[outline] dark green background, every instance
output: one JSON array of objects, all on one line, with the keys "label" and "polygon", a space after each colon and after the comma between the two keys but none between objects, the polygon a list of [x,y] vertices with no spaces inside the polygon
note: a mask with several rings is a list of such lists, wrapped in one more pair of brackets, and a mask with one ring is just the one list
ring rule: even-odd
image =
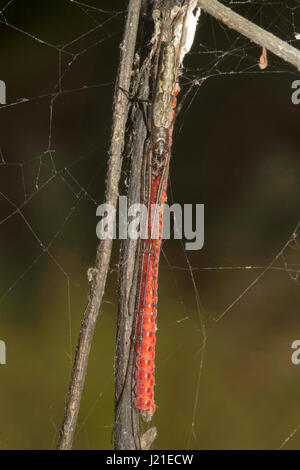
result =
[{"label": "dark green background", "polygon": [[[199,252],[185,253],[180,242],[164,242],[159,282],[156,390],[157,412],[152,422],[159,428],[155,448],[236,449],[276,449],[300,422],[299,392],[300,368],[291,364],[291,342],[300,338],[300,288],[285,271],[271,270],[218,322],[214,321],[240,294],[262,270],[194,270],[195,282],[203,307],[208,337],[200,386],[198,382],[202,343],[201,326],[195,292],[186,257],[194,268],[229,266],[267,266],[289,238],[300,216],[299,106],[291,104],[291,83],[300,76],[290,67],[269,55],[270,66],[266,73],[260,73],[257,64],[261,50],[247,41],[236,43],[247,45],[247,49],[232,50],[234,33],[218,27],[209,17],[202,17],[193,53],[188,59],[183,82],[210,75],[187,106],[175,130],[169,196],[171,202],[205,204],[205,248]],[[74,350],[88,289],[86,272],[93,263],[96,245],[96,204],[102,201],[110,133],[113,84],[118,62],[124,17],[90,10],[91,17],[68,0],[15,0],[4,12],[8,26],[0,16],[0,78],[6,82],[8,104],[27,97],[31,100],[0,109],[0,145],[6,164],[0,166],[0,250],[0,338],[7,343],[7,365],[0,366],[0,448],[5,449],[55,448],[57,440]],[[117,302],[116,293],[118,250],[117,245],[92,348],[74,449],[110,448],[113,422],[113,372]],[[292,11],[285,5],[296,6],[297,2],[282,2],[283,6],[261,11],[258,4],[240,11],[262,26],[267,26],[282,38],[291,40],[294,27],[299,29],[298,9],[294,9],[294,23],[289,23]],[[74,90],[59,94],[53,108],[51,155],[48,151],[50,96],[59,77],[59,45],[65,45],[97,25],[95,20],[103,27],[69,45],[61,55],[63,70],[71,58],[65,51],[76,53],[88,48],[68,69],[62,80],[62,90]],[[108,10],[125,10],[127,1],[89,1],[89,5]],[[216,54],[203,55],[200,43],[211,49],[231,50],[229,61],[221,60],[216,68]],[[289,268],[299,266],[299,248],[293,245],[284,252]],[[285,448],[300,448],[300,435],[296,434]],[[52,242],[49,250],[53,259],[42,248],[32,231],[45,246]],[[27,194],[33,197],[24,204],[23,175]],[[218,74],[216,69],[246,73]],[[42,44],[22,31],[44,40],[48,44]],[[194,405],[198,393],[199,403],[193,420]],[[1,0],[0,10],[8,3]],[[283,267],[282,258],[276,265]]]}]

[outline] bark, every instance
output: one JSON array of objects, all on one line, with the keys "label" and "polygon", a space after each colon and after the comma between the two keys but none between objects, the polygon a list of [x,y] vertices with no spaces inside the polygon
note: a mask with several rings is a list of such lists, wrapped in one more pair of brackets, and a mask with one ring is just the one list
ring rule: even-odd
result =
[{"label": "bark", "polygon": [[[83,317],[72,371],[66,401],[64,416],[57,449],[64,450],[71,449],[75,432],[90,350],[96,323],[105,287],[112,249],[112,240],[100,240],[97,250],[95,266],[91,271],[90,288],[87,306]],[[115,89],[111,143],[109,157],[106,185],[105,202],[117,207],[119,184],[122,162],[122,156],[129,103],[128,98],[123,90],[129,90],[131,79],[131,73],[140,14],[141,0],[129,0],[128,12],[123,41],[121,49],[120,65]]]},{"label": "bark", "polygon": [[[134,352],[132,335],[135,309],[137,276],[137,241],[128,239],[121,242],[119,281],[119,304],[117,326],[116,353],[115,362],[115,415],[114,442],[116,450],[131,450],[140,448],[139,435],[139,419],[138,414],[132,406],[133,398],[133,384],[132,379],[134,371]],[[132,109],[130,134],[132,138],[127,147],[130,178],[129,176],[127,199],[129,206],[134,203],[140,202],[140,193],[141,171],[143,159],[144,145],[147,134],[145,104],[149,99],[149,83],[150,71],[148,66],[141,72],[136,72],[138,76],[136,85],[138,101]],[[145,2],[142,15],[143,19],[141,44],[147,44],[153,30],[151,16],[152,4],[147,7]],[[149,52],[146,48],[141,51],[141,63],[144,63]]]},{"label": "bark", "polygon": [[[115,366],[115,416],[114,437],[116,450],[149,449],[155,440],[157,432],[155,427],[148,429],[143,436],[139,436],[139,416],[133,405],[134,396],[133,392],[134,384],[135,354],[135,340],[133,336],[136,314],[136,304],[139,261],[137,242],[129,239],[123,241],[121,246],[119,282],[119,303]],[[166,41],[173,40],[174,11],[181,9],[181,21],[183,21],[185,11],[190,0],[155,0],[144,2],[141,44],[142,48],[140,60],[141,68],[136,86],[138,103],[134,109],[132,120],[132,128],[128,130],[132,138],[128,152],[130,159],[130,174],[128,190],[128,206],[141,200],[140,190],[142,165],[145,157],[144,151],[147,134],[146,116],[154,89],[158,58],[155,54],[154,41],[149,41],[155,37],[155,27],[152,18],[161,18],[160,31],[158,42],[162,39]]]}]

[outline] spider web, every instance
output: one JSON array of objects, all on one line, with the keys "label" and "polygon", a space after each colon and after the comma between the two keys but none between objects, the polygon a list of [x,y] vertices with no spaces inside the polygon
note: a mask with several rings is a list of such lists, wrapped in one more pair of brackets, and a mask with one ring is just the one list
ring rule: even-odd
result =
[{"label": "spider web", "polygon": [[[275,448],[281,445],[299,447],[298,426],[300,422],[296,406],[297,368],[290,361],[290,345],[297,336],[299,301],[299,247],[297,239],[299,214],[298,111],[291,103],[291,82],[299,76],[293,67],[268,53],[268,68],[263,72],[257,67],[262,49],[202,12],[193,50],[186,60],[181,79],[182,91],[196,83],[177,126],[171,168],[170,201],[205,203],[205,248],[199,253],[185,252],[181,244],[175,241],[165,242],[160,275],[156,392],[158,408],[154,421],[160,431],[156,444],[159,448]],[[54,1],[0,1],[1,55],[1,79],[6,82],[7,102],[1,106],[0,177],[1,289],[0,293],[1,337],[7,343],[7,366],[2,366],[3,382],[1,414],[3,419],[2,448],[53,448],[56,444],[73,356],[88,287],[87,270],[93,263],[97,240],[95,234],[96,208],[103,198],[107,150],[109,145],[113,84],[118,62],[126,2],[100,2]],[[118,254],[116,250],[93,346],[74,448],[109,448],[113,419],[113,366],[117,299],[115,294]],[[298,48],[300,28],[300,6],[298,1],[247,1],[226,1],[233,10]],[[189,148],[190,161],[181,158]],[[168,426],[171,418],[174,430]]]}]

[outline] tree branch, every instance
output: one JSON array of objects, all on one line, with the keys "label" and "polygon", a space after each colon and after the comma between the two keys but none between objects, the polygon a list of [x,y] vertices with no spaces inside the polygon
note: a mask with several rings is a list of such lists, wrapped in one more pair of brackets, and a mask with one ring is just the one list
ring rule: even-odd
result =
[{"label": "tree branch", "polygon": [[222,22],[229,27],[237,31],[255,43],[265,48],[285,61],[291,64],[300,70],[300,51],[277,37],[261,28],[233,11],[216,0],[198,0],[198,4],[203,10]]},{"label": "tree branch", "polygon": [[[74,436],[87,367],[88,359],[96,323],[105,287],[112,247],[112,240],[101,240],[97,249],[95,265],[93,272],[86,310],[83,317],[72,371],[66,401],[65,411],[58,444],[58,450],[71,450]],[[120,65],[115,89],[113,113],[111,144],[109,152],[109,157],[106,186],[105,201],[116,207],[117,203],[122,160],[122,153],[124,145],[124,138],[129,106],[127,97],[122,90],[129,90],[133,60],[141,6],[141,0],[129,0],[128,12],[123,41],[121,46]]]},{"label": "tree branch", "polygon": [[[115,361],[115,409],[114,442],[116,450],[131,450],[139,448],[139,419],[137,411],[132,406],[132,383],[134,354],[132,339],[132,333],[134,318],[137,281],[137,273],[136,258],[137,242],[129,238],[121,242],[119,278],[119,303],[117,325],[116,352]],[[145,119],[145,114],[140,105],[133,109],[131,117],[131,127],[129,132],[133,140],[128,139],[128,147],[127,151],[130,167],[127,198],[129,208],[132,204],[140,202],[140,184],[145,141],[147,134]],[[140,41],[143,48],[140,53],[141,57],[141,63],[146,64],[150,53],[149,48],[153,28],[151,23],[153,3],[144,1],[142,14],[143,22],[140,28],[143,32]],[[138,83],[135,84],[138,97],[141,103],[149,100],[150,62],[148,67],[142,66],[142,70],[137,77]]]},{"label": "tree branch", "polygon": [[[115,365],[115,415],[114,438],[116,450],[150,449],[157,435],[156,427],[151,427],[141,437],[139,433],[139,412],[133,405],[136,361],[135,352],[136,337],[134,337],[139,305],[139,280],[141,276],[141,253],[138,248],[137,241],[129,238],[122,241],[121,246],[119,278],[119,303]],[[183,39],[187,36],[186,32],[188,28],[191,35],[190,23],[184,24],[188,16],[194,26],[193,32],[195,32],[196,24],[193,13],[197,0],[144,0],[144,4],[141,45],[144,46],[141,52],[141,69],[138,75],[136,87],[140,103],[150,101],[154,97],[157,74],[157,48],[162,40],[166,42],[172,41],[179,58]],[[141,193],[142,169],[148,156],[145,150],[145,142],[147,135],[145,119],[147,113],[142,112],[140,105],[134,110],[127,139],[129,143],[130,171],[127,200],[129,208],[133,203],[141,202]],[[188,52],[189,48],[185,44],[183,57]],[[148,106],[145,110],[151,118],[151,111]]]}]

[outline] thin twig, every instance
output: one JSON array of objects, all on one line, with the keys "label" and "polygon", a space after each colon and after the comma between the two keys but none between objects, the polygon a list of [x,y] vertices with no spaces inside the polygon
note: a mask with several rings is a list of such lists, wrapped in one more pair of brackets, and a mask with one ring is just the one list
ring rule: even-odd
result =
[{"label": "thin twig", "polygon": [[255,43],[266,49],[287,62],[291,64],[300,70],[300,51],[287,43],[236,13],[216,0],[198,0],[198,3],[201,8],[215,18],[221,21],[229,27],[237,31]]},{"label": "thin twig", "polygon": [[[58,450],[71,450],[74,436],[87,367],[89,354],[97,318],[103,295],[110,261],[112,246],[112,240],[101,240],[97,249],[95,265],[91,282],[87,306],[82,321],[66,402],[65,411],[58,444]],[[121,89],[129,90],[131,78],[131,73],[140,14],[141,0],[129,0],[128,12],[123,42],[121,46],[120,63],[115,91],[113,112],[112,133],[107,175],[105,201],[116,207],[117,203],[123,151],[125,131],[128,113],[128,99]]]}]

